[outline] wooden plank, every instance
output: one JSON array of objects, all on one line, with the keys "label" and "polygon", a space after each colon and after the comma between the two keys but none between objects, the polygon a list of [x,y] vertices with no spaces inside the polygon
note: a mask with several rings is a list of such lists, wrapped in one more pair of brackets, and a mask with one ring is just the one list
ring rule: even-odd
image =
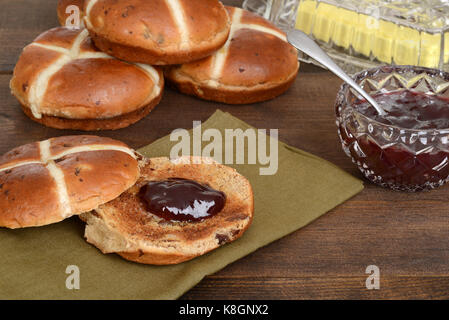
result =
[{"label": "wooden plank", "polygon": [[188,300],[200,299],[206,296],[211,300],[238,299],[256,300],[269,299],[298,300],[303,299],[348,299],[352,300],[369,299],[449,299],[448,289],[449,281],[448,277],[398,277],[381,279],[380,290],[366,290],[364,277],[343,277],[335,278],[331,277],[279,278],[270,277],[244,278],[225,279],[213,277],[209,277],[181,298]]},{"label": "wooden plank", "polygon": [[56,6],[57,0],[17,0],[11,1],[1,0],[0,23],[0,42],[2,45],[0,52],[0,73],[9,73],[13,68],[23,48],[42,32],[58,25],[56,13]]}]

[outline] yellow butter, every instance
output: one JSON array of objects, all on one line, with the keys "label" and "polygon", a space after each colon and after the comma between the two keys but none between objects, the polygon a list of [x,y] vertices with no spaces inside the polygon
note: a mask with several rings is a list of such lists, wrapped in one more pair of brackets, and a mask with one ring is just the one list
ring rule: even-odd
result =
[{"label": "yellow butter", "polygon": [[324,3],[320,2],[316,10],[315,19],[312,33],[316,39],[318,39],[327,43],[331,39],[333,31],[334,20],[338,10],[338,8],[334,6]]},{"label": "yellow butter", "polygon": [[[392,63],[406,65],[417,65],[435,68],[439,67],[442,38],[440,33],[431,33],[419,31],[410,27],[383,20],[375,16],[360,13],[317,0],[302,0],[299,5],[296,23],[297,28],[326,43],[331,43],[346,50],[352,47],[357,53],[384,63]],[[449,32],[445,32],[444,37],[444,63],[449,63]],[[410,8],[402,8],[392,4],[390,9],[403,11],[405,16]],[[439,28],[443,22],[437,19],[432,27]],[[425,14],[421,14],[419,18],[425,18]]]},{"label": "yellow butter", "polygon": [[379,21],[378,29],[374,33],[373,47],[372,50],[374,57],[378,60],[382,62],[391,63],[393,55],[393,43],[397,33],[398,27],[396,24],[382,20]]},{"label": "yellow butter", "polygon": [[404,65],[417,65],[418,63],[419,55],[420,35],[418,31],[408,27],[398,26],[396,34],[396,38],[394,42],[393,56],[393,60],[395,64]]},{"label": "yellow butter", "polygon": [[427,67],[436,68],[438,67],[440,59],[441,39],[441,34],[432,34],[424,32],[421,32],[421,50],[420,54],[419,65]]},{"label": "yellow butter", "polygon": [[334,17],[334,30],[332,38],[333,42],[338,46],[348,49],[352,42],[355,27],[357,23],[358,19],[358,15],[356,12],[341,8],[336,11],[336,15]]},{"label": "yellow butter", "polygon": [[315,10],[318,2],[314,1],[307,0],[301,2],[298,8],[298,13],[296,21],[296,28],[306,33],[306,34],[310,34],[312,30],[313,22],[314,24]]},{"label": "yellow butter", "polygon": [[449,32],[446,32],[444,35],[444,61],[445,63],[449,63]]},{"label": "yellow butter", "polygon": [[355,29],[353,38],[352,45],[355,51],[368,57],[370,56],[372,50],[373,44],[373,38],[375,30],[375,26],[380,22],[374,18],[364,14],[358,14],[357,19],[357,24]]}]

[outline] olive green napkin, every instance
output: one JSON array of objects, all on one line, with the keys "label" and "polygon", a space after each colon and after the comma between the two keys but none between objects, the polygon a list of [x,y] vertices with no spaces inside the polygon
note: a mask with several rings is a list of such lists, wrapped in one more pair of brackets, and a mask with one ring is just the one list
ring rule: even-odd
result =
[{"label": "olive green napkin", "polygon": [[[319,158],[279,142],[279,170],[275,176],[259,176],[259,165],[237,165],[236,169],[250,180],[255,193],[255,214],[253,224],[242,238],[194,260],[173,266],[154,266],[142,265],[127,261],[114,254],[104,255],[83,240],[84,225],[76,216],[61,223],[44,227],[15,230],[0,229],[0,299],[176,299],[203,279],[206,275],[213,274],[227,265],[272,242],[304,226],[362,190],[362,182],[329,163]],[[244,130],[250,126],[226,113],[218,111],[202,125],[202,129],[215,128],[220,130],[240,128]],[[165,137],[140,150],[146,156],[168,156],[171,148],[176,142],[170,142],[169,137]],[[66,286],[66,279],[74,273],[66,274],[66,268],[71,265],[78,266],[80,273],[80,290],[69,290]]]}]

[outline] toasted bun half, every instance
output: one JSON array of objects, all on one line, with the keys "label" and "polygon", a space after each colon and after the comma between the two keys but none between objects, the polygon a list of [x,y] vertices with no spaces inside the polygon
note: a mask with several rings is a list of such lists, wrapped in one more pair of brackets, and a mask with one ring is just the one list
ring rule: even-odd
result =
[{"label": "toasted bun half", "polygon": [[66,22],[67,20],[70,16],[72,12],[66,9],[71,9],[70,5],[71,6],[75,6],[78,8],[79,12],[79,17],[80,27],[84,27],[83,19],[84,17],[84,0],[58,0],[57,8],[57,12],[58,20],[61,25],[62,26],[66,26]]},{"label": "toasted bun half", "polygon": [[94,47],[86,29],[71,29],[63,27],[58,27],[45,32],[24,49],[15,68],[10,85],[12,93],[21,103],[26,114],[36,121],[48,126],[63,129],[95,130],[123,128],[139,120],[146,115],[157,105],[161,98],[164,84],[162,72],[148,65],[127,63],[105,54]]},{"label": "toasted bun half", "polygon": [[58,222],[71,216],[94,209],[100,205],[117,197],[135,183],[139,177],[138,154],[123,143],[112,139],[93,136],[65,136],[28,144],[14,149],[0,157],[0,227],[17,228],[40,226]]},{"label": "toasted bun half", "polygon": [[[180,263],[204,254],[224,244],[235,240],[240,237],[251,224],[253,217],[254,206],[252,189],[248,180],[231,168],[219,164],[208,158],[201,158],[183,157],[171,162],[168,158],[159,158],[149,159],[141,170],[141,176],[136,184],[116,199],[101,206],[92,212],[81,215],[82,219],[87,222],[85,236],[88,242],[94,245],[104,253],[116,253],[128,260],[146,264],[163,265]],[[194,222],[182,222],[165,220],[147,211],[138,195],[140,189],[147,181],[160,181],[175,177],[193,180],[225,193],[226,201],[223,209],[217,214],[207,219]]]},{"label": "toasted bun half", "polygon": [[166,68],[165,74],[170,83],[184,93],[204,99],[231,104],[246,104],[269,100],[285,92],[293,83],[299,70],[299,66],[297,50],[287,42],[285,33],[266,20],[259,16],[242,9],[231,7],[226,7],[231,18],[232,24],[230,35],[225,45],[213,55],[198,61]]},{"label": "toasted bun half", "polygon": [[198,60],[211,54],[222,46],[226,41],[230,28],[230,22],[226,11],[219,0],[133,0],[124,1],[110,0],[85,0],[85,23],[97,47],[107,53],[123,60],[157,65],[178,64]]}]

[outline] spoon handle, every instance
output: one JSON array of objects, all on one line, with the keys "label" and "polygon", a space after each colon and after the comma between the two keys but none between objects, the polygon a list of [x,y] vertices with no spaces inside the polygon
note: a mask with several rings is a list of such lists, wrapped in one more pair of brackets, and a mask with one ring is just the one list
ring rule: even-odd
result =
[{"label": "spoon handle", "polygon": [[303,32],[299,30],[295,29],[288,32],[287,37],[288,41],[297,49],[303,52],[323,65],[340,78],[347,83],[353,88],[371,104],[377,111],[380,115],[384,115],[385,113],[383,110],[372,97],[368,94],[331,59],[316,43]]}]

